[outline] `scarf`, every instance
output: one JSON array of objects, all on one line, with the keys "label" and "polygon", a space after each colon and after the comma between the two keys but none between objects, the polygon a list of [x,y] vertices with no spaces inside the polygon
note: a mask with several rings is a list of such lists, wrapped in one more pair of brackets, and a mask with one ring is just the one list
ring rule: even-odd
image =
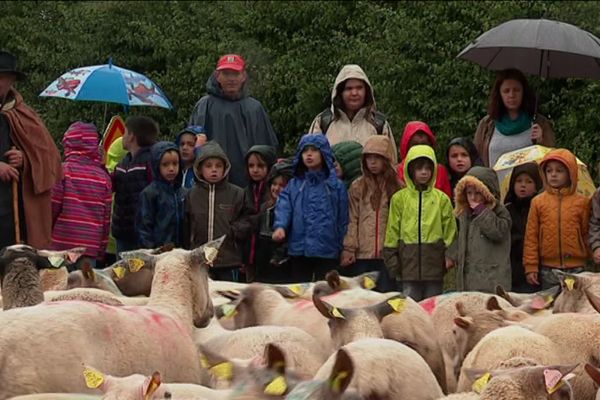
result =
[{"label": "scarf", "polygon": [[532,123],[532,117],[525,113],[526,112],[521,111],[518,116],[515,120],[511,120],[508,114],[504,114],[500,120],[495,120],[495,126],[498,131],[503,135],[508,136],[519,134],[525,131],[531,127]]}]

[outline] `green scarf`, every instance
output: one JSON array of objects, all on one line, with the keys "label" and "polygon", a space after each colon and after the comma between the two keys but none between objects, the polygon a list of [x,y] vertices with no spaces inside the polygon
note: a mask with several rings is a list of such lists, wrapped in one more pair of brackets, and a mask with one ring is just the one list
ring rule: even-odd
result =
[{"label": "green scarf", "polygon": [[532,117],[525,113],[526,112],[521,111],[518,116],[515,120],[511,120],[508,114],[504,114],[500,120],[495,120],[495,126],[498,131],[503,135],[508,136],[519,134],[531,128],[532,124]]}]

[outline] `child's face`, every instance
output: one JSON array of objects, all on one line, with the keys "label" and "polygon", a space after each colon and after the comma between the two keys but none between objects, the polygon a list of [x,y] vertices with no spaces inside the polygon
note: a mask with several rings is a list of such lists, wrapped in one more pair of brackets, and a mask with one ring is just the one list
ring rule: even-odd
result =
[{"label": "child's face", "polygon": [[568,185],[570,180],[569,176],[569,172],[564,164],[558,161],[551,160],[545,164],[544,172],[546,177],[546,180],[550,186],[555,189],[559,189],[564,187]]},{"label": "child's face", "polygon": [[129,151],[129,150],[130,145],[128,144],[132,142],[133,136],[130,131],[126,128],[125,129],[122,139],[122,144],[123,150],[125,150]]},{"label": "child's face", "polygon": [[288,182],[283,176],[276,176],[278,177],[274,178],[271,184],[270,189],[271,196],[273,199],[277,199],[282,190],[284,189]]},{"label": "child's face", "polygon": [[480,204],[484,202],[484,200],[483,196],[474,186],[470,185],[468,185],[466,189],[466,194],[468,203],[471,204]]},{"label": "child's face", "polygon": [[179,172],[179,154],[175,151],[166,151],[163,155],[160,161],[159,171],[161,175],[166,181],[170,182],[174,182]]},{"label": "child's face", "polygon": [[268,167],[262,158],[258,154],[254,153],[248,157],[248,161],[247,165],[248,171],[250,177],[253,182],[260,182],[264,180],[267,176],[268,172]]},{"label": "child's face", "polygon": [[365,157],[365,162],[368,170],[371,174],[375,175],[379,175],[384,171],[385,165],[385,158],[380,155],[376,154],[367,154]]},{"label": "child's face", "polygon": [[196,139],[195,135],[186,133],[186,134],[181,135],[179,144],[179,148],[181,156],[183,162],[187,164],[194,162],[194,151]]},{"label": "child's face", "polygon": [[522,173],[515,178],[514,187],[514,191],[517,197],[521,199],[532,197],[536,192],[536,185],[533,179],[526,173]]},{"label": "child's face", "polygon": [[415,145],[427,145],[431,146],[432,144],[429,137],[425,132],[419,131],[418,130],[411,138],[409,142],[409,148]]},{"label": "child's face", "polygon": [[432,178],[432,171],[430,165],[426,164],[416,166],[414,169],[414,184],[421,186],[426,186]]},{"label": "child's face", "polygon": [[322,156],[320,150],[314,146],[306,146],[302,152],[302,159],[305,166],[307,167],[309,171],[313,171],[320,170],[322,166]]},{"label": "child's face", "polygon": [[225,164],[223,160],[219,158],[208,158],[202,162],[201,167],[201,174],[204,180],[212,184],[220,182],[223,178],[225,170]]},{"label": "child's face", "polygon": [[452,145],[448,152],[448,160],[450,168],[453,171],[462,174],[466,173],[472,166],[470,156],[467,150],[463,146],[457,145]]}]

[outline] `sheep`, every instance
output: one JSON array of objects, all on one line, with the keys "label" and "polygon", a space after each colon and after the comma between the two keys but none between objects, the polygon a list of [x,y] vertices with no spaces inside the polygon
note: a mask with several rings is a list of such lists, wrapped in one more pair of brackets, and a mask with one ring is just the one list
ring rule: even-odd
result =
[{"label": "sheep", "polygon": [[466,357],[462,366],[458,382],[457,391],[466,391],[470,389],[473,382],[465,371],[472,369],[481,369],[490,370],[498,368],[503,361],[517,356],[531,358],[539,364],[557,364],[561,363],[559,347],[549,338],[518,326],[510,326],[494,330],[487,334],[473,349]]},{"label": "sheep", "polygon": [[[595,383],[596,385],[600,386],[600,369],[599,369],[591,364],[587,363],[585,365],[585,370],[586,372]],[[595,395],[595,400],[600,400],[600,391]]]},{"label": "sheep", "polygon": [[569,274],[558,271],[554,272],[560,279],[562,291],[554,302],[553,313],[586,313],[595,314],[596,312],[592,307],[588,301],[585,294],[586,290],[598,295],[600,295],[600,274],[588,272],[584,272],[577,274]]},{"label": "sheep", "polygon": [[[124,258],[140,257],[144,262],[156,264],[151,297],[147,307],[113,307],[104,304],[74,301],[50,303],[0,312],[0,400],[16,395],[34,392],[89,392],[82,382],[73,380],[81,363],[93,364],[113,375],[126,375],[139,372],[149,374],[159,367],[170,381],[179,382],[202,383],[206,378],[197,358],[197,352],[191,336],[193,327],[204,327],[214,312],[207,293],[207,265],[213,262],[224,237],[190,251],[176,249],[158,256],[131,252],[122,254]],[[39,354],[44,354],[43,359],[39,359]]]},{"label": "sheep", "polygon": [[81,257],[83,257],[86,250],[83,246],[61,251],[47,250],[38,250],[38,255],[48,258],[49,261],[54,268],[40,270],[40,277],[43,291],[52,290],[66,290],[68,286],[68,279],[69,269],[79,261]]},{"label": "sheep", "polygon": [[531,314],[546,309],[551,308],[560,292],[561,289],[559,285],[555,286],[551,288],[533,293],[524,293],[508,292],[501,286],[499,284],[496,288],[496,294],[508,301],[511,305]]},{"label": "sheep", "polygon": [[[111,267],[103,270],[96,270],[92,268],[91,264],[83,262],[78,270],[70,272],[68,276],[67,289],[80,288],[97,288],[109,292],[118,296],[122,296],[123,293],[110,275]],[[126,262],[125,260],[121,260],[118,262]]]},{"label": "sheep", "polygon": [[[414,399],[424,400],[437,399],[443,396],[442,391],[429,367],[420,355],[407,346],[392,340],[367,338],[352,342],[344,346],[328,359],[314,377],[315,381],[326,381],[331,389],[338,394],[349,385],[357,391],[359,395],[369,398],[383,398],[391,400]],[[286,398],[300,400],[306,399],[321,400],[336,398],[324,392],[326,388],[322,383],[306,382],[298,385]],[[346,353],[347,358],[351,359],[354,369],[351,373],[347,367],[340,372],[338,365],[340,353]]]},{"label": "sheep", "polygon": [[91,395],[71,393],[72,394],[62,393],[42,393],[36,394],[22,395],[10,398],[10,400],[102,400],[102,397],[97,395]]}]

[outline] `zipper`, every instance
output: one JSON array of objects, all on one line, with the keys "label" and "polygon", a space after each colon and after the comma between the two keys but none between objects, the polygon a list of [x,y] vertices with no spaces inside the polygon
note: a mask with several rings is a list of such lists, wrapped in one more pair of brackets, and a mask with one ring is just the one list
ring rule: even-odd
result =
[{"label": "zipper", "polygon": [[175,205],[175,209],[176,229],[176,233],[175,237],[178,245],[180,244],[180,232],[179,211],[179,206],[178,202],[177,191],[173,194]]},{"label": "zipper", "polygon": [[418,259],[419,277],[419,281],[423,280],[422,279],[421,261],[421,240],[422,230],[421,226],[422,210],[422,191],[419,191],[419,201],[418,222]]},{"label": "zipper", "polygon": [[562,245],[561,223],[561,213],[562,199],[562,195],[559,190],[558,196],[559,200],[558,215],[558,229],[559,249],[560,265],[562,269],[564,266],[563,262]]},{"label": "zipper", "polygon": [[215,194],[214,185],[210,184],[209,187],[209,205],[208,230],[208,240],[209,242],[213,240],[214,228],[214,218]]}]

